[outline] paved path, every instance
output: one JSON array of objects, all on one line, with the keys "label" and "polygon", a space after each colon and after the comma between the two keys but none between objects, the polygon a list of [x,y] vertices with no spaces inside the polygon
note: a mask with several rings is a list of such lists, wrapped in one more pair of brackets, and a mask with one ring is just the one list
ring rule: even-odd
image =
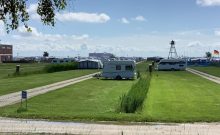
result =
[{"label": "paved path", "polygon": [[[31,98],[38,95],[43,94],[48,92],[53,91],[57,89],[65,87],[69,85],[70,85],[86,80],[91,79],[93,75],[97,74],[98,73],[94,73],[92,74],[91,74],[79,77],[72,79],[67,80],[55,83],[44,86],[39,87],[27,90],[28,96],[28,98]],[[19,92],[21,91],[17,92],[1,96],[0,97],[0,107],[1,107],[9,105],[20,102],[21,98],[21,92]]]},{"label": "paved path", "polygon": [[0,134],[10,134],[14,133],[19,134],[23,133],[26,134],[34,133],[37,134],[41,133],[48,134],[75,134],[98,135],[137,135],[135,134],[142,135],[220,135],[220,123],[206,123],[184,124],[172,124],[154,123],[150,123],[142,125],[124,125],[102,124],[89,124],[85,123],[63,122],[55,122],[43,121],[14,119],[4,118],[0,118]]},{"label": "paved path", "polygon": [[220,84],[220,78],[206,73],[196,70],[189,68],[186,69],[186,70],[192,73],[200,76],[204,78],[214,82]]}]

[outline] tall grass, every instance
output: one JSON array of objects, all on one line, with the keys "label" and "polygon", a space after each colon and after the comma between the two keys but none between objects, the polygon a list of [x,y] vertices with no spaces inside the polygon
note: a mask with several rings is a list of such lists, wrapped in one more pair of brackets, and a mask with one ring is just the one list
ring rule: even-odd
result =
[{"label": "tall grass", "polygon": [[137,83],[134,84],[128,92],[120,97],[120,101],[119,110],[120,112],[129,113],[134,113],[138,108],[142,107],[142,105],[145,99],[146,99],[146,95],[147,95],[150,83],[151,77],[150,75],[145,73],[146,74],[141,74],[140,78]]},{"label": "tall grass", "polygon": [[44,71],[48,73],[58,72],[61,71],[74,70],[78,68],[78,63],[76,62],[69,62],[71,63],[56,64],[52,64],[45,66]]}]

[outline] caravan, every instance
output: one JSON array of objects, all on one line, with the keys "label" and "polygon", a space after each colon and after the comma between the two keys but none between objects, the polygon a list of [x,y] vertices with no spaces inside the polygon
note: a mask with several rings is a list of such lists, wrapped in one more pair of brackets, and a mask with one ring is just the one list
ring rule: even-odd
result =
[{"label": "caravan", "polygon": [[157,67],[158,70],[186,70],[187,64],[185,60],[181,59],[162,59],[159,63]]},{"label": "caravan", "polygon": [[115,79],[134,79],[136,76],[136,66],[135,61],[130,61],[126,60],[122,61],[120,60],[118,61],[108,61],[104,63],[104,69],[103,67],[102,77],[106,78]]}]

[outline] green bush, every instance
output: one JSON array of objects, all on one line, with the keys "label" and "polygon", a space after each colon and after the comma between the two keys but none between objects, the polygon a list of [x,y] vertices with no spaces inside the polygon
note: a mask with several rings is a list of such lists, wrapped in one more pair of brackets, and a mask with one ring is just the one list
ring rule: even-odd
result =
[{"label": "green bush", "polygon": [[56,64],[52,64],[45,66],[44,71],[48,73],[58,72],[61,71],[74,70],[78,68],[78,63],[76,62],[69,62],[71,63]]},{"label": "green bush", "polygon": [[142,105],[144,101],[146,98],[147,93],[149,88],[151,77],[149,74],[147,76],[145,72],[145,74],[141,74],[140,78],[137,83],[134,84],[128,92],[127,94],[123,94],[120,98],[120,102],[119,109],[120,112],[129,113],[134,113],[138,108],[142,107]]},{"label": "green bush", "polygon": [[210,65],[213,66],[220,67],[220,63],[218,62],[211,62]]}]

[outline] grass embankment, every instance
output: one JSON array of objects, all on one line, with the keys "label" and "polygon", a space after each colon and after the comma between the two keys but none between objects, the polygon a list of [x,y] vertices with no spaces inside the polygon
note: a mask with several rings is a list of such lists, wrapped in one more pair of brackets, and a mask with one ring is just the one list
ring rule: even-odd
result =
[{"label": "grass embankment", "polygon": [[10,93],[28,89],[46,85],[49,84],[61,81],[78,77],[89,74],[94,73],[99,71],[97,70],[73,70],[69,71],[66,71],[53,73],[37,74],[30,75],[26,76],[10,78],[0,79],[0,95],[2,95]]},{"label": "grass embankment", "polygon": [[219,77],[220,77],[220,67],[214,66],[208,66],[206,67],[190,67],[193,69],[203,72],[207,73],[211,75],[213,75]]},{"label": "grass embankment", "polygon": [[150,121],[178,122],[184,122],[207,121],[220,121],[220,85],[217,84],[185,71],[181,71],[177,72],[156,72],[152,78],[149,92],[148,93],[148,98],[144,104],[143,115]]}]

